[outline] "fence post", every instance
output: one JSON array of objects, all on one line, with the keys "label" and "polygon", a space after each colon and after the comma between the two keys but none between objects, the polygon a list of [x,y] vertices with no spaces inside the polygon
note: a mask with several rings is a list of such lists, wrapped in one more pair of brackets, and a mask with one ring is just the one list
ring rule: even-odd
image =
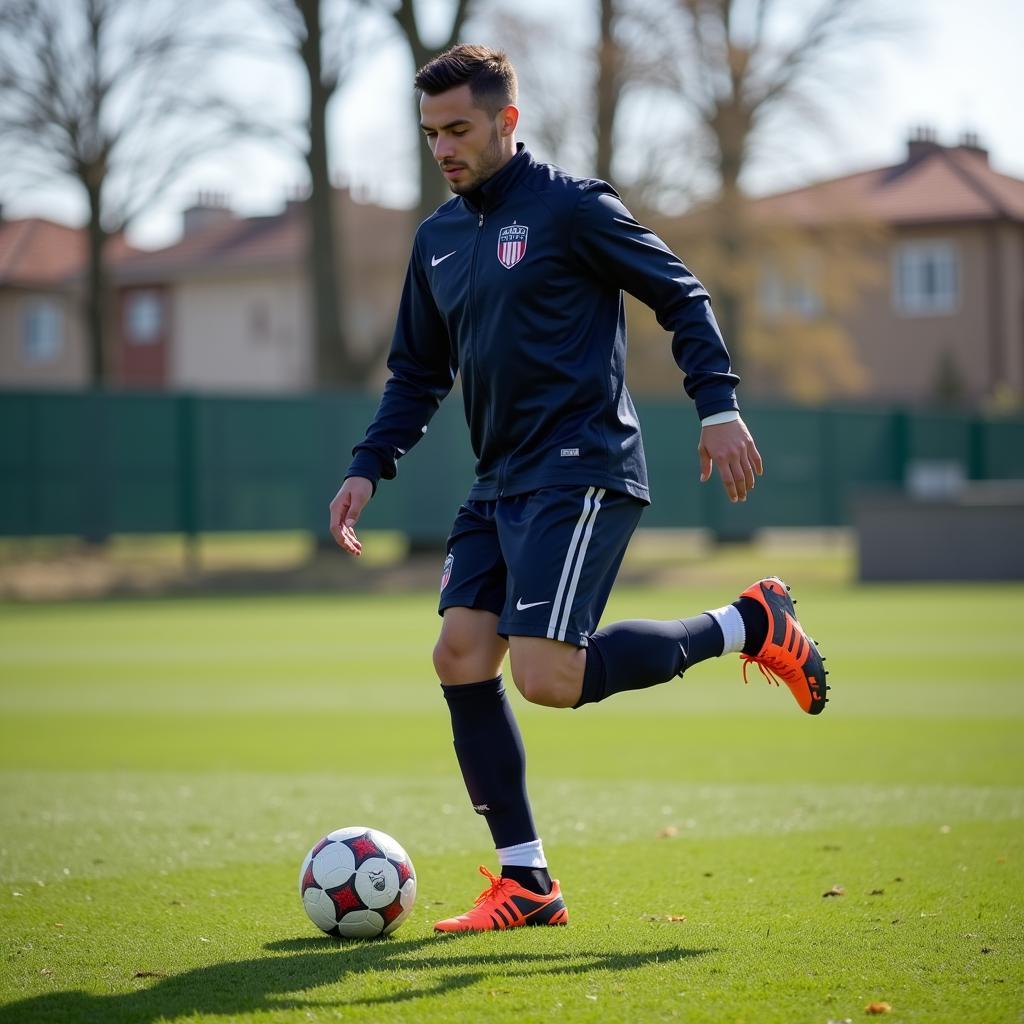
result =
[{"label": "fence post", "polygon": [[822,406],[819,410],[819,421],[820,441],[819,456],[821,461],[818,468],[822,515],[826,525],[837,526],[843,521],[840,494],[841,468],[838,463],[840,448],[838,441],[835,410]]},{"label": "fence post", "polygon": [[968,446],[968,478],[972,480],[982,480],[987,479],[986,451],[986,440],[987,424],[984,418],[980,416],[972,416],[969,423]]},{"label": "fence post", "polygon": [[92,545],[102,545],[109,540],[112,532],[111,497],[114,481],[111,466],[111,421],[116,415],[113,405],[116,400],[109,392],[94,389],[81,394],[79,402],[78,430],[82,433],[76,440],[90,455],[78,466],[80,512],[81,518],[79,530],[82,539]]},{"label": "fence post", "polygon": [[893,466],[895,470],[895,478],[900,488],[906,486],[907,473],[910,451],[910,418],[908,413],[902,410],[895,410],[892,415],[892,444]]},{"label": "fence post", "polygon": [[178,458],[178,509],[179,527],[183,536],[186,571],[195,575],[200,571],[198,482],[199,464],[197,445],[198,431],[196,421],[198,406],[194,395],[181,395],[177,398]]}]

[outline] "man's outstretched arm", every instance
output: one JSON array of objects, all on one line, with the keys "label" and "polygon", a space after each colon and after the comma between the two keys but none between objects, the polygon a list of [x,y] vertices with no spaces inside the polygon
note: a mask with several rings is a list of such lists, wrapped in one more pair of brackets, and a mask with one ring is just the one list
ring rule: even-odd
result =
[{"label": "man's outstretched arm", "polygon": [[414,243],[387,365],[391,373],[377,410],[364,438],[353,450],[354,458],[345,476],[364,476],[375,488],[380,479],[393,479],[397,472],[397,463],[421,438],[440,403],[452,388],[457,371],[457,362],[446,326],[437,308],[424,271],[418,248]]},{"label": "man's outstretched arm", "polygon": [[606,184],[596,182],[581,197],[573,225],[573,249],[578,259],[594,274],[640,299],[655,312],[662,327],[673,333],[672,350],[676,362],[685,374],[684,388],[695,403],[702,425],[698,448],[702,483],[708,481],[715,466],[731,502],[744,500],[764,466],[749,431],[739,415],[734,389],[740,378],[732,371],[729,355],[703,286],[657,235],[640,225]]},{"label": "man's outstretched arm", "polygon": [[414,242],[388,362],[391,373],[376,413],[362,441],[353,448],[353,458],[342,486],[330,504],[329,529],[336,542],[346,551],[358,557],[362,546],[355,533],[355,525],[381,479],[391,479],[396,475],[398,462],[422,437],[430,420],[453,384],[457,371],[457,364],[446,327],[433,299]]}]

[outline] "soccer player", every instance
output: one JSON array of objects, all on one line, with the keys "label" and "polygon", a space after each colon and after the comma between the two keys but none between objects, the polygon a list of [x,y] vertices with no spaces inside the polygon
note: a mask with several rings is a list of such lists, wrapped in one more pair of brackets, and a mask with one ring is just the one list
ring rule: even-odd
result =
[{"label": "soccer player", "polygon": [[451,528],[441,579],[441,632],[432,657],[450,713],[456,753],[473,809],[485,818],[497,850],[500,876],[480,867],[490,883],[468,912],[434,925],[440,933],[568,923],[568,912],[557,880],[551,879],[527,795],[523,742],[502,684],[502,664],[508,653],[513,681],[527,701],[555,708],[578,708],[623,691],[665,683],[704,660],[733,652],[789,687],[803,711],[815,715],[824,709],[827,689],[822,659],[797,620],[787,587],[778,578],[759,579],[730,604],[684,619],[622,621],[596,629],[627,545],[649,498],[641,433],[624,378],[626,339],[622,291],[648,303],[672,338],[672,351],[700,419],[700,479],[707,482],[715,466],[731,501],[745,501],[763,467],[760,455],[739,413],[729,357],[703,286],[657,236],[635,222],[610,185],[537,162],[515,136],[519,117],[516,74],[504,52],[462,44],[428,62],[416,75],[423,135],[454,195],[420,226],[415,237],[388,364],[391,374],[372,422],[330,507],[330,530],[344,551],[360,555],[355,525],[380,480],[395,477],[398,462],[416,443],[460,372],[477,477]]}]

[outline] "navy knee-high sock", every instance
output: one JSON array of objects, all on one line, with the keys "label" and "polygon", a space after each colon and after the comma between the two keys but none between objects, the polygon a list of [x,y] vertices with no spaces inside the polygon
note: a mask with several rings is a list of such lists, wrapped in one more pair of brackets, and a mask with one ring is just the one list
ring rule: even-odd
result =
[{"label": "navy knee-high sock", "polygon": [[724,641],[721,629],[713,617],[706,613],[689,619],[664,621],[646,620],[628,620],[612,624],[589,637],[581,698],[576,706],[600,701],[617,692],[648,687],[668,681],[699,662],[722,654]]},{"label": "navy knee-high sock", "polygon": [[525,752],[519,729],[499,676],[493,679],[465,685],[441,685],[451,717],[455,751],[473,808],[485,818],[497,849],[537,840],[537,835],[526,789],[525,768]]}]

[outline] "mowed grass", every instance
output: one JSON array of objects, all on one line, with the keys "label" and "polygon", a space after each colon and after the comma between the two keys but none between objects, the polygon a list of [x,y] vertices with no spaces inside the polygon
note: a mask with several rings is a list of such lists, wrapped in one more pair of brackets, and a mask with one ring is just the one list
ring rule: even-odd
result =
[{"label": "mowed grass", "polygon": [[[476,864],[494,865],[484,822],[469,810],[451,747],[447,714],[428,660],[437,626],[433,595],[208,599],[0,607],[0,1024],[75,1021],[597,1021],[818,1022],[868,1019],[868,1003],[888,1003],[890,1021],[1020,1021],[1024,1003],[1023,941],[1024,693],[1017,653],[1024,587],[803,585],[795,578],[798,609],[827,654],[835,691],[825,714],[812,720],[756,673],[745,688],[735,657],[700,667],[687,678],[575,712],[533,708],[514,695],[527,745],[536,818],[570,906],[571,927],[458,938],[433,937],[432,920],[465,909],[482,886]],[[334,827],[370,823],[399,837],[416,862],[420,895],[412,917],[389,941],[343,944],[319,935],[305,917],[296,892],[298,865],[312,842]],[[686,615],[730,599],[731,582],[671,590],[617,589],[606,618]]]}]

